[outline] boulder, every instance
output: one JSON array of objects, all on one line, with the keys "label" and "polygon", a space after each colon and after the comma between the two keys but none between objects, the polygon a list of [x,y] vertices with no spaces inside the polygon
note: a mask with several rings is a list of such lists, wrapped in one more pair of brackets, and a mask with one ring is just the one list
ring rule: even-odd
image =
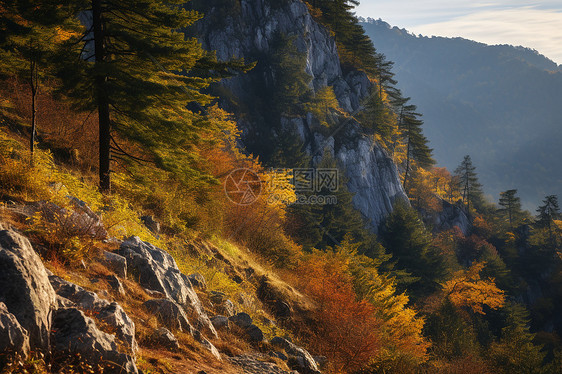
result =
[{"label": "boulder", "polygon": [[81,309],[87,311],[94,313],[98,319],[114,327],[118,338],[129,346],[131,354],[135,355],[138,349],[138,345],[135,338],[135,325],[123,309],[118,303],[109,301],[101,298],[95,293],[84,289],[59,277],[52,275],[49,279],[58,296],[68,300]]},{"label": "boulder", "polygon": [[172,330],[177,330],[191,333],[194,330],[189,321],[185,312],[179,304],[169,299],[153,299],[147,301],[143,304],[149,312],[155,315],[163,325]]},{"label": "boulder", "polygon": [[274,337],[270,342],[271,344],[280,348],[284,349],[290,358],[290,362],[296,366],[294,368],[303,374],[316,374],[320,373],[318,366],[312,355],[307,351],[303,348],[297,346],[291,342],[286,339],[279,337]]},{"label": "boulder", "polygon": [[76,308],[64,308],[56,311],[53,320],[53,352],[55,356],[72,355],[80,354],[81,360],[92,363],[101,363],[104,367],[104,373],[139,373],[131,356],[119,352],[115,340],[115,336],[100,331],[96,326],[94,321],[90,318],[85,316],[83,312]]},{"label": "boulder", "polygon": [[25,358],[29,352],[30,348],[29,336],[27,332],[19,323],[15,316],[9,312],[5,304],[0,301],[0,352],[7,353],[19,353]]},{"label": "boulder", "polygon": [[288,357],[284,354],[280,352],[276,351],[270,351],[269,354],[270,356],[278,358],[282,360],[283,361],[287,361],[288,359]]},{"label": "boulder", "polygon": [[249,338],[251,342],[260,342],[264,340],[264,335],[261,329],[257,326],[253,324],[246,328],[245,331]]},{"label": "boulder", "polygon": [[179,343],[177,339],[168,329],[162,327],[155,330],[151,335],[149,339],[152,344],[166,348],[170,349],[175,350],[179,349]]},{"label": "boulder", "polygon": [[253,324],[253,321],[251,317],[246,313],[242,312],[230,317],[229,318],[230,321],[236,325],[244,329],[248,328],[249,327]]},{"label": "boulder", "polygon": [[123,296],[125,295],[125,290],[121,282],[117,276],[113,275],[111,275],[107,277],[107,281],[109,285],[113,290],[114,291],[120,295]]},{"label": "boulder", "polygon": [[203,291],[207,289],[207,284],[205,279],[204,276],[199,273],[196,273],[189,275],[188,278],[193,286]]},{"label": "boulder", "polygon": [[47,273],[39,257],[35,252],[30,243],[26,238],[11,230],[1,230],[0,235],[0,300],[19,323],[29,334],[29,344],[31,349],[47,352],[49,348],[52,312],[57,306],[55,293],[49,281]]},{"label": "boulder", "polygon": [[100,240],[106,239],[108,234],[99,216],[90,209],[85,202],[73,197],[69,197],[71,205],[69,209],[61,207],[51,202],[42,201],[27,205],[28,215],[32,217],[36,214],[40,214],[42,218],[46,221],[63,227],[66,234],[70,236],[89,237]]},{"label": "boulder", "polygon": [[217,315],[210,318],[213,325],[217,330],[224,330],[228,331],[230,328],[229,323],[229,319],[225,316],[219,315]]},{"label": "boulder", "polygon": [[254,354],[252,355],[241,355],[228,358],[228,361],[233,364],[241,367],[243,373],[248,374],[290,374],[273,363],[264,361],[264,357]]},{"label": "boulder", "polygon": [[225,293],[217,291],[210,291],[209,296],[209,298],[213,304],[221,304],[225,301],[227,296]]},{"label": "boulder", "polygon": [[216,307],[217,312],[225,315],[229,317],[234,315],[235,313],[236,315],[236,309],[234,305],[231,300],[227,299],[221,304]]},{"label": "boulder", "polygon": [[152,215],[146,215],[141,217],[141,220],[143,223],[153,234],[158,235],[160,232],[160,223],[156,221]]},{"label": "boulder", "polygon": [[118,252],[126,258],[129,271],[134,272],[136,278],[143,287],[155,291],[161,292],[168,298],[187,308],[189,313],[195,315],[194,325],[198,329],[202,329],[213,336],[218,337],[217,333],[204,310],[202,304],[195,291],[188,277],[181,273],[175,261],[171,255],[165,251],[139,239],[138,237],[131,237],[123,242]]},{"label": "boulder", "polygon": [[106,267],[112,271],[121,278],[125,278],[127,273],[127,263],[126,258],[118,254],[106,251],[104,251],[103,254],[102,262]]},{"label": "boulder", "polygon": [[216,347],[207,339],[203,336],[199,330],[192,330],[192,335],[197,342],[198,342],[205,348],[218,360],[222,360],[221,356]]}]

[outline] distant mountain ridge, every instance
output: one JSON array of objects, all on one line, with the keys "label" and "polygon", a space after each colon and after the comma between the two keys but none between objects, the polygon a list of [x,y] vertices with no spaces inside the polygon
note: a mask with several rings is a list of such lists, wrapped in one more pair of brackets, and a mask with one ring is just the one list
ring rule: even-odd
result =
[{"label": "distant mountain ridge", "polygon": [[393,70],[405,96],[410,96],[424,116],[426,134],[429,138],[439,164],[454,169],[466,153],[472,156],[486,192],[496,200],[500,191],[517,188],[527,209],[534,209],[546,194],[562,194],[562,106],[562,67],[533,49],[503,45],[492,46],[461,38],[430,37],[418,36],[380,20],[367,19],[362,24],[377,49],[395,63]]}]

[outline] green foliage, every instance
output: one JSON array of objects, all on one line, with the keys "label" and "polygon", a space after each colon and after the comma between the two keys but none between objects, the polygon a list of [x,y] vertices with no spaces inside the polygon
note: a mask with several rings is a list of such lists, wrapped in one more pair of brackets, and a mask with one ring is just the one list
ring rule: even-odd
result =
[{"label": "green foliage", "polygon": [[545,353],[541,352],[541,347],[533,344],[534,334],[530,333],[528,327],[529,320],[527,311],[521,305],[515,304],[510,304],[503,309],[506,314],[506,327],[502,328],[500,341],[492,344],[488,354],[489,365],[494,369],[494,372],[502,374],[515,373],[549,373],[548,368],[544,365]]},{"label": "green foliage", "polygon": [[430,338],[433,343],[432,350],[437,357],[442,357],[448,359],[473,354],[478,354],[478,344],[474,330],[469,321],[465,320],[452,303],[447,301],[435,312],[427,317],[427,321],[424,327],[424,334]]},{"label": "green foliage", "polygon": [[520,198],[516,196],[517,191],[516,189],[512,189],[500,193],[499,205],[502,207],[498,211],[508,222],[511,229],[513,229],[514,224],[517,224],[520,219],[522,215]]},{"label": "green foliage", "polygon": [[416,211],[403,202],[397,201],[392,212],[387,218],[381,236],[382,243],[392,256],[396,264],[396,268],[404,270],[411,275],[398,280],[401,286],[400,290],[405,292],[406,288],[414,301],[428,295],[436,290],[445,273],[444,261],[433,246],[431,234],[426,230]]},{"label": "green foliage", "polygon": [[[102,0],[94,0],[93,34],[88,30],[84,30],[80,38],[93,40],[96,48],[72,37],[66,45],[68,54],[59,64],[60,76],[64,83],[63,91],[73,99],[77,108],[87,111],[98,110],[100,129],[100,179],[103,189],[109,189],[110,160],[123,163],[130,159],[131,154],[118,145],[116,134],[141,145],[144,155],[132,159],[149,158],[159,167],[172,172],[186,181],[212,179],[198,168],[195,147],[220,134],[223,129],[218,122],[211,121],[204,113],[196,113],[185,107],[187,103],[195,102],[203,106],[210,103],[211,97],[200,92],[214,80],[222,78],[223,74],[211,77],[207,74],[201,74],[201,70],[214,68],[221,73],[226,67],[216,62],[213,54],[204,51],[196,38],[187,38],[181,30],[191,25],[202,16],[196,12],[182,9],[183,1],[146,0],[142,1],[121,1],[115,4]],[[230,66],[236,70],[245,70],[244,62],[238,61]],[[87,11],[91,6],[87,3],[80,3],[80,11]]]},{"label": "green foliage", "polygon": [[470,216],[471,212],[471,204],[476,210],[480,206],[482,206],[483,200],[481,185],[478,180],[476,172],[475,173],[476,168],[472,163],[470,156],[466,155],[461,163],[455,171],[455,176],[457,179],[463,200],[464,203]]},{"label": "green foliage", "polygon": [[304,114],[302,103],[310,100],[312,96],[312,90],[308,87],[312,77],[305,72],[306,62],[306,54],[298,49],[296,43],[296,37],[282,34],[278,34],[272,44],[273,49],[275,52],[270,67],[274,74],[275,85],[276,89],[273,94],[272,101],[276,112],[280,115],[295,115]]},{"label": "green foliage", "polygon": [[378,135],[386,146],[389,147],[393,142],[396,130],[396,119],[391,109],[383,100],[379,93],[375,92],[371,92],[371,93],[363,104],[365,109],[358,113],[357,118],[361,123],[363,127],[373,132]]}]

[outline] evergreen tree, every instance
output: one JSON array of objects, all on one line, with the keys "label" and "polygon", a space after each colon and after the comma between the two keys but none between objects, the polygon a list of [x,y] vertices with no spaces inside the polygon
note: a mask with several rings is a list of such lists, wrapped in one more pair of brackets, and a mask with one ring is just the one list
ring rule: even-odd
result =
[{"label": "evergreen tree", "polygon": [[56,1],[44,0],[34,2],[32,6],[28,1],[22,0],[5,2],[0,10],[0,30],[2,30],[2,37],[0,41],[0,74],[14,76],[24,80],[28,84],[31,100],[31,110],[29,147],[32,161],[34,152],[37,124],[37,97],[39,93],[40,83],[52,71],[53,67],[49,62],[57,54],[57,48],[73,33],[78,31],[77,19],[75,19],[75,8],[70,4],[62,4]]},{"label": "evergreen tree", "polygon": [[516,196],[517,191],[516,189],[512,189],[500,193],[499,205],[502,207],[499,212],[503,213],[507,216],[509,224],[511,230],[513,230],[513,223],[521,214],[521,205],[520,198]]},{"label": "evergreen tree", "polygon": [[544,366],[545,353],[540,351],[542,347],[534,344],[535,335],[529,331],[529,314],[523,306],[512,302],[504,307],[503,312],[505,315],[505,327],[502,328],[500,342],[493,343],[490,347],[488,355],[490,365],[496,373],[504,374],[519,373],[526,373],[537,374],[550,372]]},{"label": "evergreen tree", "polygon": [[299,115],[304,114],[303,107],[303,103],[312,99],[312,91],[309,86],[312,77],[306,73],[306,54],[299,51],[295,43],[296,37],[279,34],[273,42],[273,47],[275,52],[271,66],[274,76],[275,85],[276,89],[273,94],[272,106],[275,108],[278,115]]},{"label": "evergreen tree", "polygon": [[371,92],[371,93],[363,104],[364,108],[356,117],[361,123],[364,128],[374,131],[375,134],[379,135],[383,142],[388,145],[391,143],[396,130],[395,119],[391,110],[383,101],[378,92]]},{"label": "evergreen tree", "polygon": [[438,288],[438,284],[445,275],[444,263],[443,259],[432,246],[432,236],[425,228],[416,211],[402,202],[397,202],[393,211],[386,220],[381,236],[382,244],[392,255],[398,269],[407,271],[413,278],[398,279],[403,287],[407,285],[413,299],[416,300],[423,296],[427,296]]},{"label": "evergreen tree", "polygon": [[379,53],[375,53],[373,60],[374,62],[374,67],[375,75],[378,81],[379,93],[382,97],[383,90],[387,90],[397,84],[397,82],[394,78],[394,74],[391,70],[394,64],[394,62],[386,60],[386,55]]},{"label": "evergreen tree", "polygon": [[[139,143],[146,154],[160,166],[191,180],[209,178],[196,170],[194,146],[203,139],[202,132],[219,134],[220,128],[206,120],[204,113],[194,113],[185,106],[193,101],[205,106],[212,98],[200,92],[213,80],[196,75],[199,62],[207,66],[214,60],[209,53],[205,52],[195,38],[188,38],[181,30],[193,24],[202,15],[183,9],[184,1],[143,0],[139,1],[127,0],[116,2],[105,0],[84,0],[79,3],[82,13],[91,14],[91,25],[80,38],[84,40],[92,40],[93,44],[69,44],[69,52],[61,74],[65,82],[65,92],[74,98],[78,108],[90,111],[97,110],[99,123],[99,166],[100,188],[104,191],[110,191],[111,160],[127,159],[129,155],[117,142],[114,133]],[[242,62],[237,62],[235,69],[244,69]]]},{"label": "evergreen tree", "polygon": [[473,204],[481,197],[481,186],[479,182],[475,171],[476,169],[473,165],[470,156],[466,155],[461,163],[455,171],[455,176],[458,180],[464,205],[466,205],[468,214],[470,215],[471,202]]},{"label": "evergreen tree", "polygon": [[405,98],[401,106],[398,127],[400,136],[405,139],[406,145],[406,164],[403,183],[406,192],[408,184],[407,184],[411,168],[412,160],[415,160],[420,167],[427,168],[431,167],[435,162],[432,158],[432,150],[428,145],[428,141],[422,132],[423,121],[418,118],[422,115],[416,112],[417,108],[415,105],[406,105],[410,98]]},{"label": "evergreen tree", "polygon": [[547,229],[550,243],[553,248],[557,246],[557,242],[555,233],[556,229],[556,225],[554,224],[554,220],[559,220],[561,216],[557,195],[550,195],[545,197],[543,201],[543,205],[539,206],[537,210],[538,214],[536,218],[536,226],[543,229]]}]

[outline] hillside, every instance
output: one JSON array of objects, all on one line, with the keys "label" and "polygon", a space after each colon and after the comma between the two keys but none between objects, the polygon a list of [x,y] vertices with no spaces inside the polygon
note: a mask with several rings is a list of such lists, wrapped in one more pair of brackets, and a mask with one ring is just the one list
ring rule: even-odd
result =
[{"label": "hillside", "polygon": [[411,97],[424,115],[426,134],[430,140],[438,163],[452,170],[458,165],[464,155],[470,154],[474,160],[487,193],[496,201],[501,191],[513,188],[518,189],[526,208],[533,212],[546,194],[562,194],[561,165],[558,161],[562,155],[559,145],[562,140],[560,121],[562,110],[559,104],[562,93],[562,68],[538,53],[529,49],[504,45],[491,46],[460,38],[450,38],[418,36],[378,20],[361,23],[379,51],[395,64],[393,70],[405,95]]},{"label": "hillside", "polygon": [[377,51],[354,14],[355,1],[349,0],[165,0],[94,0],[83,2],[14,0],[0,5],[0,374],[32,373],[229,374],[434,374],[562,373],[562,215],[556,194],[545,197],[535,217],[523,209],[517,190],[504,191],[497,206],[486,199],[470,156],[453,173],[435,164],[420,111],[398,88],[391,62]]}]

